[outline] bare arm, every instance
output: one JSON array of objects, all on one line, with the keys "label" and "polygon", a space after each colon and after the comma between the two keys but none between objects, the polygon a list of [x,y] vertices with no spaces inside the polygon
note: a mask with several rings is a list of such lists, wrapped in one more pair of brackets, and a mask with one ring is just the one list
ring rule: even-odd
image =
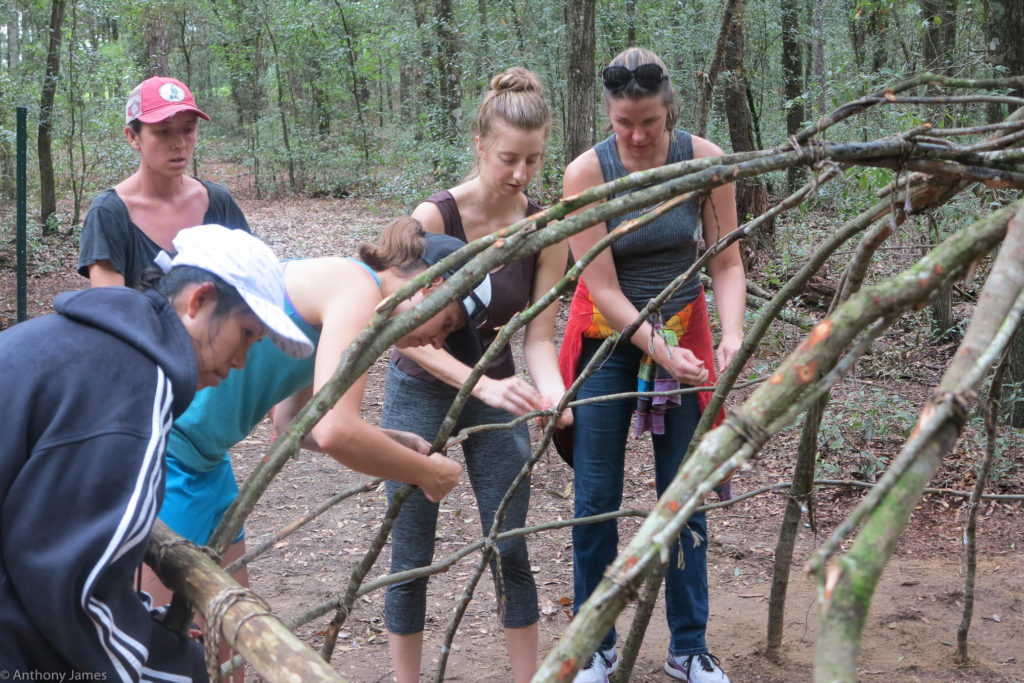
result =
[{"label": "bare arm", "polygon": [[122,273],[113,268],[109,260],[104,259],[92,263],[88,267],[90,286],[94,287],[117,286],[125,286],[125,279]]},{"label": "bare arm", "polygon": [[[270,415],[274,431],[274,439],[278,439],[298,413],[308,402],[313,395],[312,384],[277,404],[271,411]],[[425,439],[411,432],[381,428],[381,432],[402,445],[424,455],[428,455],[430,445]],[[301,443],[301,447],[310,450],[321,452],[325,452],[310,434],[306,434]]]},{"label": "bare arm", "polygon": [[[708,268],[711,277],[716,306],[722,326],[722,335],[716,355],[718,367],[721,371],[729,364],[742,343],[743,337],[743,319],[745,307],[745,275],[740,254],[738,243],[733,243],[710,261]],[[722,237],[735,230],[738,225],[735,200],[735,187],[730,183],[716,188],[702,206],[703,239],[709,248]],[[716,145],[693,135],[694,158],[721,155],[723,151]]]},{"label": "bare arm", "polygon": [[[527,367],[540,393],[541,407],[546,409],[555,406],[566,391],[558,365],[557,353],[553,339],[558,307],[556,303],[552,303],[527,324],[524,343],[524,355]],[[545,248],[540,254],[534,279],[531,302],[535,302],[550,290],[564,274],[568,256],[568,244],[563,241]],[[572,423],[572,411],[566,410],[559,416],[558,427],[569,427]]]},{"label": "bare arm", "polygon": [[[438,453],[426,456],[400,443],[361,418],[360,409],[367,378],[364,373],[314,427],[310,435],[322,450],[346,466],[371,476],[397,480],[420,486],[431,500],[438,501],[458,484],[461,466]],[[337,294],[324,302],[321,313],[322,327],[315,365],[313,390],[317,391],[330,380],[344,351],[369,320],[379,299],[375,286],[369,279],[332,288]]]}]

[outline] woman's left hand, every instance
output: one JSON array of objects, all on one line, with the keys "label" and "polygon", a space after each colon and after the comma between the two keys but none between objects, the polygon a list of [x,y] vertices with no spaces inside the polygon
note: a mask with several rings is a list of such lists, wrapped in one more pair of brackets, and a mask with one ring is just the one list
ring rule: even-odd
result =
[{"label": "woman's left hand", "polygon": [[738,351],[742,343],[742,336],[724,335],[718,347],[716,354],[716,359],[718,364],[719,372],[723,372],[730,363]]}]

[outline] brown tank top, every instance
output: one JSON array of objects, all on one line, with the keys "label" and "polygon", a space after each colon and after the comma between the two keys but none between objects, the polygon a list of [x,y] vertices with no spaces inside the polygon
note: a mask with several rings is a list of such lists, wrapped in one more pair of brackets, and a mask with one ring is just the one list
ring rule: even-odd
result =
[{"label": "brown tank top", "polygon": [[[538,254],[533,254],[524,258],[507,264],[490,274],[492,296],[485,323],[480,329],[481,340],[485,349],[493,342],[501,327],[530,303],[537,264]],[[442,217],[445,233],[468,242],[455,199],[449,191],[445,190],[428,197],[426,201],[436,205]],[[486,375],[494,379],[501,379],[515,375],[515,365],[510,346],[506,346],[487,368]],[[410,375],[439,384],[444,384],[394,347],[391,354],[391,360],[400,369]],[[539,212],[541,207],[528,197],[526,216]]]}]

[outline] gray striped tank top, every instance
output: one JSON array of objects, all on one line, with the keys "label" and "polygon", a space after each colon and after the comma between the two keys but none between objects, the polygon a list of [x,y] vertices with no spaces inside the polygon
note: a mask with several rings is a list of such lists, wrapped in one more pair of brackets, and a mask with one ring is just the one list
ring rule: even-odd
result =
[{"label": "gray striped tank top", "polygon": [[[618,240],[611,247],[620,286],[625,296],[640,310],[676,277],[696,261],[699,238],[699,202],[694,200],[673,210],[637,231]],[[614,134],[594,146],[605,182],[628,175],[618,154]],[[662,308],[664,319],[670,317],[696,298],[700,289],[699,275],[689,279]],[[671,138],[666,164],[693,159],[691,135],[678,129]],[[638,217],[645,212],[641,209],[610,220],[606,223],[609,231],[614,230],[623,221]]]}]

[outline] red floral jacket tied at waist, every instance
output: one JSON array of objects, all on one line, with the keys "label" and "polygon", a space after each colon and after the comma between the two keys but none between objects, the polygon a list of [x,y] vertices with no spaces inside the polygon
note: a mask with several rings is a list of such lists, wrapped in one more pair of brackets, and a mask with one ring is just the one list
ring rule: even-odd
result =
[{"label": "red floral jacket tied at waist", "polygon": [[[566,388],[576,379],[584,338],[601,339],[618,335],[598,310],[582,279],[578,284],[570,309],[565,333],[559,355],[559,366]],[[708,319],[706,300],[702,289],[697,298],[655,329],[669,345],[689,349],[708,368],[708,378],[703,386],[714,386],[716,379],[713,346]],[[664,434],[664,413],[669,408],[680,404],[681,398],[677,396],[641,397],[637,399],[635,430],[637,436],[647,430],[657,434]],[[638,392],[662,392],[681,388],[679,383],[646,354],[642,358],[638,379]],[[555,430],[555,449],[568,464],[572,465],[572,428]],[[704,411],[711,399],[711,392],[698,392],[697,399],[700,412]],[[727,480],[717,491],[722,501],[731,498],[731,487]],[[718,426],[724,418],[724,410],[720,410],[713,425]]]}]

